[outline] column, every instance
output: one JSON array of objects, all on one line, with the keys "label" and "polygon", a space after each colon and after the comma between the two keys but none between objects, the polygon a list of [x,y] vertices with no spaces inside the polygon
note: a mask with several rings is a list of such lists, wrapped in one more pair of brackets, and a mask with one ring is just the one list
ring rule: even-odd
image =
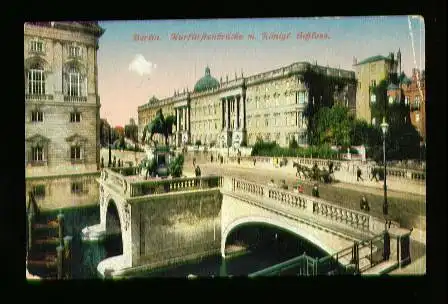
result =
[{"label": "column", "polygon": [[53,88],[49,88],[48,92],[49,91],[52,92],[56,95],[62,95],[63,91],[63,52],[62,45],[60,41],[55,41],[54,44],[54,70],[55,72],[51,77],[53,81],[52,83],[49,83],[49,85],[53,85],[54,83],[54,90],[53,92]]},{"label": "column", "polygon": [[222,129],[226,128],[225,127],[225,99],[221,99],[221,104],[222,108],[221,106],[222,116],[221,114],[222,118]]},{"label": "column", "polygon": [[176,121],[177,119],[176,127],[176,131],[179,132],[180,130],[180,113],[179,108],[174,109],[176,110]]},{"label": "column", "polygon": [[183,130],[186,131],[187,129],[187,114],[186,107],[184,107],[183,110],[184,123]]},{"label": "column", "polygon": [[227,129],[230,129],[230,98],[226,98],[227,106],[227,118],[226,123]]},{"label": "column", "polygon": [[236,128],[239,129],[240,127],[240,122],[239,124],[240,116],[240,100],[241,96],[239,95],[237,96],[236,97]]},{"label": "column", "polygon": [[244,93],[242,97],[243,111],[243,130],[247,129],[246,128],[246,96]]},{"label": "column", "polygon": [[187,105],[187,126],[186,124],[187,128],[187,131],[190,131],[190,109]]}]

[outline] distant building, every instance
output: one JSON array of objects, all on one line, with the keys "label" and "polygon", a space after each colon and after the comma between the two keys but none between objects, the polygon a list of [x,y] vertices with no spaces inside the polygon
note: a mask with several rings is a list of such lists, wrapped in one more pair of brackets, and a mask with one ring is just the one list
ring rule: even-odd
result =
[{"label": "distant building", "polygon": [[406,104],[409,104],[411,113],[411,121],[418,131],[423,138],[424,142],[426,142],[426,124],[425,101],[426,101],[425,94],[425,76],[424,71],[421,72],[417,69],[413,69],[411,79],[407,79],[402,86],[404,92]]},{"label": "distant building", "polygon": [[215,144],[219,147],[237,147],[245,144],[249,146],[253,145],[258,138],[268,141],[275,141],[282,146],[288,146],[290,141],[295,138],[299,144],[307,144],[307,120],[304,113],[307,104],[314,101],[309,91],[315,83],[305,83],[304,74],[310,71],[317,74],[338,78],[344,85],[340,89],[340,94],[334,97],[347,105],[354,105],[356,85],[354,72],[311,64],[306,62],[298,62],[285,67],[246,77],[237,75],[232,79],[227,78],[218,80],[211,76],[210,68],[205,68],[205,75],[197,81],[192,92],[188,90],[180,92],[175,91],[173,96],[160,100],[154,97],[150,99],[148,103],[138,107],[138,122],[140,135],[142,129],[154,116],[156,112],[160,107],[165,115],[176,114],[177,119],[174,143],[178,146],[195,143],[197,140],[206,145]]},{"label": "distant building", "polygon": [[383,79],[389,79],[392,74],[397,74],[399,69],[401,69],[401,53],[399,49],[397,56],[397,60],[394,59],[394,54],[390,53],[388,57],[379,55],[367,58],[359,62],[358,63],[355,57],[353,64],[355,70],[357,82],[356,99],[356,117],[359,119],[363,119],[370,123],[377,123],[371,115],[370,102],[376,102],[376,96],[372,92],[372,88],[378,85]]}]

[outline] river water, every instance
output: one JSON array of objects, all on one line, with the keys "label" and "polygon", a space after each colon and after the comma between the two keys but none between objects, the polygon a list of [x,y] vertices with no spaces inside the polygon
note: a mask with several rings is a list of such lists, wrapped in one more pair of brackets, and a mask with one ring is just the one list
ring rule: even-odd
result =
[{"label": "river water", "polygon": [[[258,238],[257,247],[252,247],[244,254],[229,258],[225,260],[219,255],[211,256],[203,259],[164,268],[155,271],[138,273],[132,277],[186,277],[190,274],[201,276],[242,276],[255,272],[297,256],[306,251],[307,255],[315,257],[322,257],[324,253],[311,244],[295,236],[274,227],[258,226],[250,226],[242,228],[229,236],[227,243],[239,243],[243,242],[247,244],[255,243],[254,239]],[[115,236],[101,242],[86,242],[81,240],[81,231],[84,227],[98,224],[100,220],[99,211],[99,206],[63,209],[65,234],[73,236],[72,263],[72,279],[83,279],[98,278],[97,266],[101,260],[122,253],[121,236]],[[30,273],[45,277],[49,274],[47,270],[29,267]],[[59,211],[42,213],[43,221],[55,219]]]}]

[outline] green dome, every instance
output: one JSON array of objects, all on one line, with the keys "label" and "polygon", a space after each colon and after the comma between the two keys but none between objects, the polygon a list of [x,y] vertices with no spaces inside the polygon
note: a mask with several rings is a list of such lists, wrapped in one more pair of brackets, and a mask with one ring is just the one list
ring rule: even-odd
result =
[{"label": "green dome", "polygon": [[214,78],[210,75],[210,71],[209,67],[206,67],[205,72],[205,76],[198,80],[194,87],[194,92],[203,92],[214,88],[218,88],[220,86],[219,81]]}]

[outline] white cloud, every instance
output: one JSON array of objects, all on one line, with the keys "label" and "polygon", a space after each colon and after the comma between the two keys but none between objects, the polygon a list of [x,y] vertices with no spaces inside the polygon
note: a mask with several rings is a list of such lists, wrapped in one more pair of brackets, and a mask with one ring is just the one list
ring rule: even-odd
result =
[{"label": "white cloud", "polygon": [[139,54],[137,54],[129,65],[129,70],[133,72],[135,72],[141,76],[146,75],[150,75],[156,67],[156,64],[152,63],[151,62],[146,60],[143,55]]}]

